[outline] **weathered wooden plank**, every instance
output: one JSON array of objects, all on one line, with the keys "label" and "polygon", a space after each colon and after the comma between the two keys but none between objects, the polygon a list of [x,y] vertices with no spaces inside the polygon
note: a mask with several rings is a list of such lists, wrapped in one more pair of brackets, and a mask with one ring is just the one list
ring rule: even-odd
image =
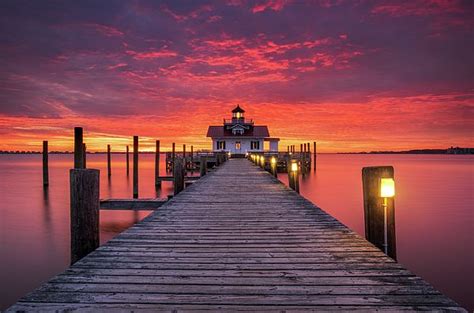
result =
[{"label": "weathered wooden plank", "polygon": [[[461,311],[458,306],[436,306],[406,305],[402,306],[398,305],[382,304],[375,307],[367,305],[317,305],[306,306],[304,305],[276,305],[272,304],[263,306],[254,306],[247,304],[228,305],[190,304],[181,303],[179,304],[143,304],[129,303],[125,304],[103,303],[99,304],[83,303],[67,303],[67,312],[75,311],[86,312],[187,312],[211,311],[228,312],[283,312],[288,313],[313,311],[311,312],[332,311],[336,312],[357,310],[363,312],[378,310],[379,311],[388,311],[392,312],[415,311],[446,312],[457,312]],[[20,312],[38,310],[39,302],[20,302],[13,309],[7,310],[7,312],[22,311]],[[41,310],[47,312],[64,312],[66,307],[64,303],[49,303],[41,302]]]}]

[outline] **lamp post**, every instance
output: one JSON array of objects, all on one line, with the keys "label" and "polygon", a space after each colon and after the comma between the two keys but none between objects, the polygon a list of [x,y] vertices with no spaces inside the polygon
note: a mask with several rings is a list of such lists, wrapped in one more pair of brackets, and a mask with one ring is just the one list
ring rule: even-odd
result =
[{"label": "lamp post", "polygon": [[299,193],[299,181],[298,164],[296,160],[291,160],[289,174],[289,186],[298,193]]},{"label": "lamp post", "polygon": [[380,181],[380,195],[383,199],[384,219],[384,252],[387,256],[388,254],[388,225],[387,220],[388,220],[387,216],[388,198],[393,198],[395,195],[395,186],[394,179],[392,178],[381,178]]},{"label": "lamp post", "polygon": [[271,158],[271,171],[274,177],[277,177],[277,161],[275,157],[273,155]]}]

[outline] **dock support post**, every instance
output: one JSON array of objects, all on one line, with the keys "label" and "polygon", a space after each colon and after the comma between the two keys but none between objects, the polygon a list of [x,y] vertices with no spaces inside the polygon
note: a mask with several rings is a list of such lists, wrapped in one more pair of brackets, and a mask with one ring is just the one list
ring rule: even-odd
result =
[{"label": "dock support post", "polygon": [[43,186],[48,186],[49,184],[49,178],[48,151],[48,141],[43,141],[43,165]]},{"label": "dock support post", "polygon": [[126,174],[128,178],[129,175],[129,147],[127,144],[126,149]]},{"label": "dock support post", "polygon": [[202,177],[206,175],[207,173],[207,160],[206,156],[201,156],[200,159],[200,176]]},{"label": "dock support post", "polygon": [[83,257],[96,249],[99,245],[99,210],[100,206],[99,193],[99,170],[91,169],[70,169],[70,219],[71,241],[71,264],[73,264]]},{"label": "dock support post", "polygon": [[186,153],[186,144],[183,144],[183,167],[186,172],[187,169]]},{"label": "dock support post", "polygon": [[84,168],[87,168],[86,161],[87,163],[87,148],[85,143],[83,143],[83,164]]},{"label": "dock support post", "polygon": [[160,161],[160,140],[156,140],[155,155],[155,186],[159,186],[161,185],[161,181],[159,179],[160,173],[159,175]]},{"label": "dock support post", "polygon": [[316,170],[316,164],[317,152],[316,148],[318,147],[316,146],[317,144],[315,140],[313,143],[313,169]]},{"label": "dock support post", "polygon": [[270,161],[270,165],[271,173],[274,177],[277,177],[277,168],[278,156],[276,157],[271,157]]},{"label": "dock support post", "polygon": [[111,175],[111,146],[109,145],[107,145],[107,169],[108,177],[112,176]]},{"label": "dock support post", "polygon": [[171,172],[174,173],[174,166],[176,157],[175,152],[175,144],[173,141],[172,146],[172,159],[171,157],[172,161]]},{"label": "dock support post", "polygon": [[182,159],[178,158],[174,161],[176,161],[173,174],[174,178],[174,195],[176,195],[184,189],[184,171]]},{"label": "dock support post", "polygon": [[133,198],[138,198],[138,148],[139,150],[138,136],[133,136]]},{"label": "dock support post", "polygon": [[299,170],[297,160],[293,159],[287,162],[288,174],[289,187],[299,193]]},{"label": "dock support post", "polygon": [[191,170],[193,173],[194,169],[194,156],[193,145],[191,145],[190,158],[190,162]]},{"label": "dock support post", "polygon": [[83,154],[83,128],[81,127],[75,127],[74,130],[74,168],[78,169],[83,168],[84,168],[83,159],[84,161]]},{"label": "dock support post", "polygon": [[[380,197],[380,182],[381,178],[394,178],[394,168],[391,166],[383,166],[379,167],[366,167],[362,169],[364,206],[365,232],[366,239],[384,252],[385,231],[384,222],[384,199]],[[387,247],[388,256],[396,260],[396,243],[395,220],[394,198],[387,198],[386,201]]]}]

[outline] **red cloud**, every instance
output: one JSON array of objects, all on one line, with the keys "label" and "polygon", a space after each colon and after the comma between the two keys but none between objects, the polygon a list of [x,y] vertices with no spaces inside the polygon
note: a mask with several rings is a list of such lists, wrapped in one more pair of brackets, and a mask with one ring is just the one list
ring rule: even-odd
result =
[{"label": "red cloud", "polygon": [[96,31],[108,37],[118,36],[122,36],[125,34],[124,33],[116,28],[109,26],[98,24],[85,24],[85,26],[94,28]]},{"label": "red cloud", "polygon": [[138,52],[131,50],[127,50],[126,53],[133,56],[135,59],[139,60],[150,59],[163,58],[170,57],[174,57],[178,55],[178,53],[173,51],[168,50],[154,51],[142,52]]},{"label": "red cloud", "polygon": [[284,6],[288,3],[288,1],[282,0],[267,0],[266,2],[259,4],[255,5],[252,9],[252,12],[255,13],[261,12],[266,10],[269,9],[276,11],[278,11],[282,10]]},{"label": "red cloud", "polygon": [[404,2],[387,4],[378,4],[372,9],[371,13],[376,14],[386,14],[392,16],[399,17],[403,16],[416,15],[422,16],[427,15],[434,15],[438,14],[449,13],[462,12],[460,5],[458,0],[413,0]]}]

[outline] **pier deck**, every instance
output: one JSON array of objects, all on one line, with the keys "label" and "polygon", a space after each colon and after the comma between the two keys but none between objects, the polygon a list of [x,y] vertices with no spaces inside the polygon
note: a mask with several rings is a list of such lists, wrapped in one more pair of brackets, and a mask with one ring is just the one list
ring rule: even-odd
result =
[{"label": "pier deck", "polygon": [[98,311],[102,310],[123,311],[197,311],[201,310],[224,311],[251,311],[354,310],[412,310],[416,309],[437,310],[461,310],[456,303],[441,294],[426,282],[386,256],[379,250],[307,200],[286,187],[269,174],[244,159],[232,159],[185,190],[141,222],[125,231],[22,299],[8,310],[73,310]]}]

